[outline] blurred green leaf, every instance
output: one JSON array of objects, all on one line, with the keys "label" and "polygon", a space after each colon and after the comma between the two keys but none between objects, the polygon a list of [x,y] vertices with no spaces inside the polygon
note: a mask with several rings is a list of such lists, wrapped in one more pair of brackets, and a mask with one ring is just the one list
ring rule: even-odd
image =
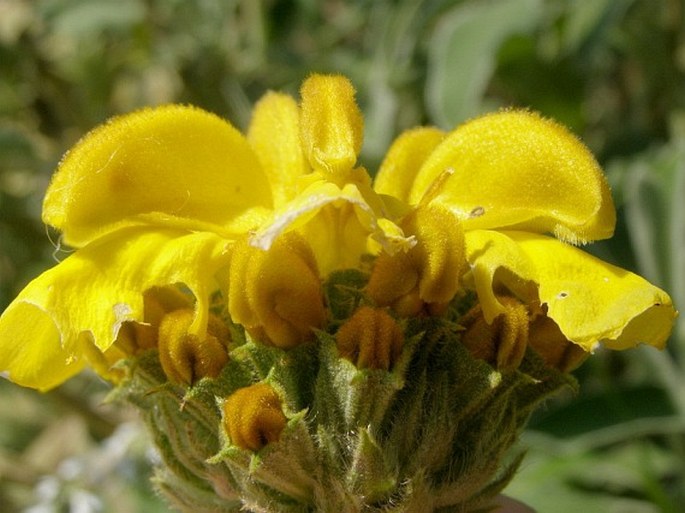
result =
[{"label": "blurred green leaf", "polygon": [[145,8],[141,0],[118,0],[114,2],[106,0],[67,0],[59,2],[52,2],[48,5],[43,1],[43,7],[47,10],[46,14],[53,14],[52,22],[54,31],[60,35],[75,39],[87,37],[96,37],[104,31],[122,29],[143,21],[145,14]]},{"label": "blurred green leaf", "polygon": [[451,128],[460,122],[481,112],[485,107],[482,103],[484,93],[495,69],[497,52],[501,44],[510,36],[534,29],[542,10],[542,0],[492,0],[483,2],[468,2],[457,6],[443,16],[438,23],[434,34],[429,43],[429,57],[425,100],[430,114],[440,127]]},{"label": "blurred green leaf", "polygon": [[647,386],[624,388],[618,386],[608,394],[596,395],[589,395],[582,394],[575,400],[552,410],[539,412],[531,421],[531,428],[538,431],[544,432],[562,439],[569,439],[638,419],[647,418],[661,418],[670,416],[675,413],[669,401],[667,394],[661,389],[654,386]]},{"label": "blurred green leaf", "polygon": [[635,0],[595,0],[591,1],[576,1],[564,2],[567,10],[563,34],[562,51],[567,54],[580,51],[586,51],[586,47],[601,33],[606,26],[616,22]]},{"label": "blurred green leaf", "polygon": [[662,448],[650,443],[634,443],[591,452],[564,452],[553,439],[531,436],[526,438],[531,448],[518,474],[506,492],[528,504],[540,512],[575,513],[582,511],[588,513],[678,513],[677,503],[665,495],[666,491],[660,488],[655,489],[653,480],[657,477],[664,479],[673,474],[677,464],[672,455]]}]

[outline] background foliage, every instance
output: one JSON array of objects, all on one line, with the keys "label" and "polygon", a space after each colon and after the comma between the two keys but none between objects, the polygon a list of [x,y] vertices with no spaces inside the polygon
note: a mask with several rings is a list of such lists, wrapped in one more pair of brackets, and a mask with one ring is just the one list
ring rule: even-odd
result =
[{"label": "background foliage", "polygon": [[[111,116],[144,106],[170,102],[192,103],[222,115],[244,129],[254,101],[269,88],[296,92],[301,81],[311,71],[344,73],[355,83],[367,123],[362,160],[373,172],[392,139],[402,130],[418,124],[435,124],[447,130],[468,117],[503,106],[527,106],[564,122],[584,139],[608,171],[620,214],[616,238],[590,248],[609,260],[639,272],[668,290],[681,309],[685,303],[685,10],[682,0],[360,0],[356,2],[329,0],[0,0],[0,309],[4,307],[29,279],[54,263],[56,253],[65,254],[40,221],[40,200],[59,157],[86,131]],[[599,353],[577,373],[583,387],[579,396],[558,398],[533,419],[524,440],[530,455],[508,492],[544,512],[677,513],[685,502],[685,332],[681,319],[667,352],[644,349],[623,353]],[[4,512],[94,512],[167,511],[150,490],[146,475],[155,458],[130,414],[101,404],[107,387],[85,374],[44,396],[0,381],[0,510]]]}]

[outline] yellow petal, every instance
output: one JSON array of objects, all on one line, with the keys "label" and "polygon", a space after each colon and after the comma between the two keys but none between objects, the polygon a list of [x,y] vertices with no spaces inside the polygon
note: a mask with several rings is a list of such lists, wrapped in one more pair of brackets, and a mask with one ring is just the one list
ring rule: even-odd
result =
[{"label": "yellow petal", "polygon": [[225,241],[212,233],[183,233],[172,230],[145,232],[139,228],[128,228],[109,235],[81,249],[31,282],[10,305],[0,318],[0,371],[9,371],[10,379],[20,384],[43,389],[53,387],[80,370],[84,363],[79,335],[88,333],[96,347],[104,351],[113,343],[122,324],[127,321],[143,321],[143,292],[151,287],[183,283],[196,297],[196,313],[191,332],[203,336],[206,328],[210,294],[215,289],[214,274],[224,263]]},{"label": "yellow petal", "polygon": [[302,151],[300,140],[299,108],[295,100],[287,95],[269,92],[256,104],[248,133],[248,139],[260,161],[270,183],[274,201],[274,205],[277,209],[297,194],[297,179],[310,171]]},{"label": "yellow petal", "polygon": [[64,157],[47,191],[43,207],[43,221],[61,230],[67,243],[74,246],[81,246],[103,234],[124,226],[137,224],[174,225],[180,219],[194,227],[216,226],[215,230],[241,233],[254,226],[260,212],[271,207],[272,202],[267,180],[256,157],[244,137],[228,123],[214,115],[192,107],[172,105],[137,112],[116,118],[90,132]]},{"label": "yellow petal", "polygon": [[68,350],[62,348],[58,329],[53,320],[43,309],[26,301],[14,301],[0,318],[0,370],[4,371],[11,380],[21,385],[42,390],[50,389],[82,370],[85,362],[75,356]]},{"label": "yellow petal", "polygon": [[498,299],[497,295],[509,293],[526,301],[531,302],[537,300],[536,285],[538,277],[534,259],[522,251],[516,243],[508,236],[500,232],[487,230],[473,230],[465,233],[467,259],[471,267],[471,272],[467,278],[473,281],[473,286],[476,290],[483,314],[487,322],[491,324],[498,315],[507,313],[506,307]]},{"label": "yellow petal", "polygon": [[574,247],[544,236],[513,232],[508,234],[528,257],[534,261],[539,282],[539,295],[541,303],[547,305],[547,315],[554,320],[567,338],[587,351],[592,351],[600,342],[612,349],[626,349],[642,343],[663,348],[671,330],[676,314],[668,295],[639,276],[600,260]]},{"label": "yellow petal", "polygon": [[363,140],[363,118],[355,100],[355,91],[348,79],[342,76],[313,75],[304,82],[301,89],[301,133],[304,151],[312,167],[337,183],[345,181],[348,171],[353,170]]},{"label": "yellow petal", "polygon": [[[335,269],[354,268],[359,266],[362,255],[366,253],[370,234],[381,228],[374,228],[370,225],[379,226],[373,217],[365,215],[363,210],[364,206],[359,207],[356,199],[352,201],[332,202],[324,206],[307,222],[301,225],[297,230],[310,245],[315,255],[322,276],[326,276]],[[360,219],[359,214],[367,219]]]},{"label": "yellow petal", "polygon": [[441,130],[431,127],[420,127],[404,132],[394,141],[379,169],[374,182],[374,188],[378,193],[388,195],[408,203],[410,191],[419,170],[426,159],[444,138],[445,134]]},{"label": "yellow petal", "polygon": [[311,246],[316,256],[320,271],[324,276],[334,269],[345,267],[356,267],[362,254],[366,252],[370,237],[376,243],[391,253],[400,248],[406,248],[413,245],[413,238],[404,236],[401,229],[385,217],[382,201],[366,183],[348,183],[341,188],[335,184],[324,180],[317,180],[312,183],[296,198],[274,213],[273,220],[254,233],[251,239],[251,244],[265,250],[269,249],[278,236],[291,230],[297,230]]},{"label": "yellow petal", "polygon": [[448,135],[429,157],[417,175],[409,197],[411,204],[418,204],[429,190],[433,200],[451,208],[463,222],[465,230],[478,229],[507,228],[541,233],[550,232],[564,241],[578,243],[610,237],[615,226],[615,212],[607,182],[598,164],[585,146],[565,128],[536,114],[525,111],[509,110],[484,116],[463,124]]}]

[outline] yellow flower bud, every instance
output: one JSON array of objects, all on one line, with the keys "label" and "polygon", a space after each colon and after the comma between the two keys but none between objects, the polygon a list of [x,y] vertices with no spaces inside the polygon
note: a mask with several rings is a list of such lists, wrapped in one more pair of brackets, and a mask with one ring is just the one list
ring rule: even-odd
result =
[{"label": "yellow flower bud", "polygon": [[541,355],[547,365],[554,367],[563,372],[570,372],[580,366],[590,354],[580,346],[569,341],[562,333],[558,325],[550,318],[544,315],[536,316],[530,326],[529,333],[529,345]]},{"label": "yellow flower bud", "polygon": [[119,383],[126,376],[126,372],[121,368],[117,368],[116,363],[122,360],[139,354],[144,351],[156,348],[158,344],[160,322],[166,314],[175,310],[192,308],[191,298],[174,287],[153,287],[144,292],[144,318],[141,322],[133,321],[123,322],[119,328],[115,342],[103,352],[95,344],[91,335],[83,332],[79,337],[79,344],[89,363],[100,376],[113,383]]},{"label": "yellow flower bud", "polygon": [[366,290],[368,295],[380,306],[390,306],[401,316],[413,316],[425,311],[432,314],[441,313],[455,295],[459,287],[459,280],[466,266],[464,237],[461,224],[451,212],[440,206],[427,204],[420,206],[403,219],[401,226],[406,235],[415,235],[417,242],[414,247],[405,252],[398,252],[392,255],[382,253],[376,259]]},{"label": "yellow flower bud", "polygon": [[340,356],[351,361],[359,368],[366,368],[390,370],[401,354],[404,342],[404,336],[403,331],[397,322],[385,311],[381,309],[362,306],[340,327],[336,334],[337,345]]},{"label": "yellow flower bud", "polygon": [[214,316],[210,315],[206,336],[202,338],[188,332],[194,317],[194,312],[190,309],[180,309],[172,312],[164,316],[159,327],[159,357],[163,370],[170,381],[174,383],[189,386],[204,377],[216,378],[227,362],[228,356],[226,344],[229,338],[228,328],[222,321]]},{"label": "yellow flower bud", "polygon": [[246,450],[257,451],[269,443],[278,441],[281,433],[286,426],[287,420],[281,408],[281,400],[278,394],[269,384],[259,383],[239,389],[226,399],[223,405],[223,426],[231,441],[234,445]]},{"label": "yellow flower bud", "polygon": [[475,357],[486,361],[500,370],[512,370],[518,367],[525,353],[529,336],[529,319],[527,307],[514,298],[500,296],[498,299],[504,308],[504,312],[496,317],[491,324],[486,321],[481,306],[477,305],[463,316],[459,323],[465,328],[461,338],[462,342]]},{"label": "yellow flower bud", "polygon": [[303,238],[294,232],[289,232],[278,237],[267,251],[251,246],[246,238],[236,243],[232,251],[229,279],[228,308],[233,321],[243,325],[255,340],[284,348],[290,348],[312,339],[314,335],[312,329],[322,327],[327,319],[321,283],[315,258],[309,246]]}]

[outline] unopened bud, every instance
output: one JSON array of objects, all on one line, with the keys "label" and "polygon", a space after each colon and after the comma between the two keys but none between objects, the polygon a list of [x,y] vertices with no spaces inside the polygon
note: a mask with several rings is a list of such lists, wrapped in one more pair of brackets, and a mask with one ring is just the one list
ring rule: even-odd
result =
[{"label": "unopened bud", "polygon": [[390,316],[387,312],[381,309],[362,306],[340,327],[335,336],[340,356],[351,361],[359,368],[366,368],[390,370],[401,354],[404,342],[404,336],[403,331],[395,319]]},{"label": "unopened bud", "polygon": [[163,318],[159,328],[159,357],[163,370],[170,381],[174,383],[189,386],[205,377],[216,378],[228,361],[227,342],[229,337],[228,330],[224,323],[214,316],[210,315],[206,333],[204,337],[189,333],[189,329],[194,319],[194,311],[189,309],[181,309],[168,314]]},{"label": "unopened bud", "polygon": [[392,255],[381,253],[376,260],[366,290],[369,297],[375,301],[378,306],[390,306],[401,316],[414,316],[420,313],[440,314],[458,291],[460,277],[465,268],[465,247],[463,231],[459,220],[450,212],[442,207],[428,204],[418,207],[402,221],[401,226],[406,234],[416,236],[417,244],[406,252],[398,252]]},{"label": "unopened bud", "polygon": [[550,318],[543,315],[536,317],[530,326],[529,333],[529,344],[544,360],[547,365],[556,368],[565,373],[570,372],[580,366],[589,355],[582,347],[571,342],[564,336],[556,323]]},{"label": "unopened bud", "polygon": [[267,251],[251,246],[246,238],[234,244],[231,258],[229,282],[229,312],[233,321],[243,325],[255,340],[288,349],[314,338],[313,328],[320,328],[325,324],[326,316],[322,287],[315,258],[309,246],[302,237],[292,231],[279,237]]},{"label": "unopened bud", "polygon": [[486,361],[500,370],[512,370],[517,368],[522,360],[528,343],[529,322],[528,311],[526,307],[514,298],[504,297],[498,297],[499,301],[504,307],[504,312],[499,315],[489,325],[484,316],[481,306],[477,305],[465,314],[460,323],[465,329],[461,337],[462,342],[475,357]]},{"label": "unopened bud", "polygon": [[233,445],[247,450],[256,451],[268,444],[278,441],[281,433],[286,426],[287,420],[281,408],[281,400],[278,394],[268,383],[260,383],[239,389],[226,399],[223,405],[223,426]]},{"label": "unopened bud", "polygon": [[114,345],[126,355],[135,355],[143,351],[157,347],[159,326],[164,316],[175,310],[192,308],[192,302],[189,296],[183,293],[176,288],[171,287],[154,287],[147,290],[143,293],[144,307],[144,317],[143,322],[132,321],[123,323],[120,328]]}]

